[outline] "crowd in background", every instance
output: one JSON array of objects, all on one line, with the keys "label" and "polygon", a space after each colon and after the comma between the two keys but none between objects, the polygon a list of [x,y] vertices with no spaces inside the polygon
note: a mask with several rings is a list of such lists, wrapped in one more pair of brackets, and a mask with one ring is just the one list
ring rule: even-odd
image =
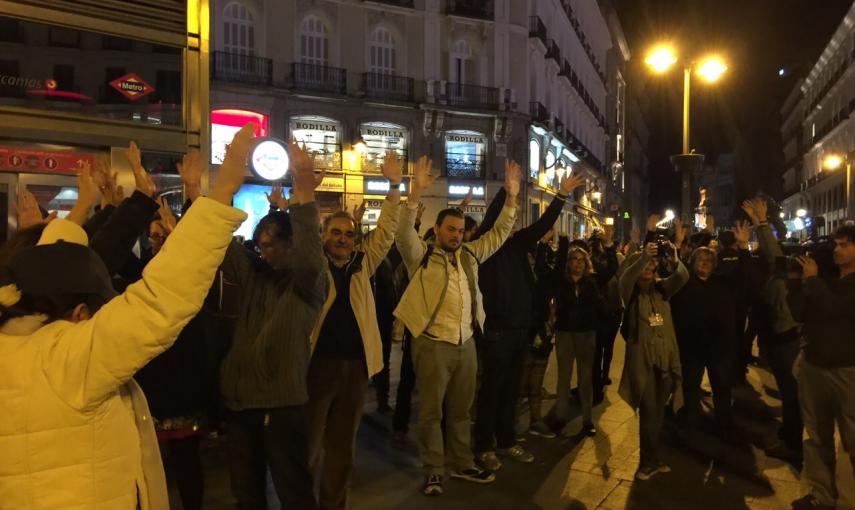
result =
[{"label": "crowd in background", "polygon": [[[610,224],[582,239],[553,230],[572,190],[584,184],[583,176],[565,175],[551,204],[533,224],[517,228],[520,165],[507,163],[504,183],[480,222],[451,207],[426,224],[420,199],[436,178],[426,157],[414,163],[407,202],[400,201],[404,162],[390,150],[381,169],[391,185],[375,228],[363,230],[360,209],[320,216],[313,194],[321,179],[306,148],[290,144],[292,192],[287,200],[279,184],[269,194],[271,209],[245,242],[230,237],[246,216],[229,205],[244,178],[251,128],[237,134],[208,196],[202,196],[202,161],[189,155],[179,167],[187,201],[176,216],[143,167],[135,144],[128,151],[137,189],[127,198],[106,162],[81,167],[78,202],[64,219],[42,210],[30,192],[20,192],[17,233],[0,249],[0,434],[0,508],[168,508],[165,473],[174,478],[185,510],[203,508],[204,475],[199,443],[213,432],[225,436],[232,491],[239,509],[266,509],[268,476],[284,509],[346,509],[359,427],[369,386],[376,392],[379,412],[393,416],[392,445],[404,446],[413,425],[425,476],[422,492],[441,496],[448,478],[479,484],[493,483],[505,462],[533,463],[534,456],[519,439],[520,431],[545,442],[560,435],[597,436],[595,413],[614,374],[622,399],[638,413],[640,460],[636,478],[640,483],[671,470],[658,453],[664,423],[672,419],[689,447],[709,432],[737,445],[743,437],[734,415],[732,387],[743,384],[749,363],[765,363],[774,375],[783,402],[779,441],[766,451],[801,468],[806,491],[793,508],[833,508],[836,499],[834,427],[838,427],[846,454],[855,459],[855,225],[841,226],[827,241],[792,254],[763,197],[746,200],[735,226],[716,229],[712,220],[702,232],[651,214],[644,233],[635,231],[621,244]],[[625,341],[625,359],[619,379],[610,368],[617,337]],[[402,349],[400,379],[393,393],[390,376],[391,349]],[[557,395],[545,395],[543,378],[551,362],[558,376]],[[712,391],[712,421],[703,412],[705,372]],[[570,425],[577,407],[582,428]],[[761,359],[752,357],[756,339]]]}]

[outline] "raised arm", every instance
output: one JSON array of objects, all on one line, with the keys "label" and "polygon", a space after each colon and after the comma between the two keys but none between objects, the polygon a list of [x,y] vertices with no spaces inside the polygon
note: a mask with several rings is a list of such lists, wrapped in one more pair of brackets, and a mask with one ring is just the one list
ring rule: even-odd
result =
[{"label": "raised arm", "polygon": [[103,260],[110,274],[114,274],[119,271],[131,255],[131,251],[138,238],[146,233],[148,226],[158,209],[158,203],[138,190],[120,204],[102,227],[95,232],[90,241],[90,246]]},{"label": "raised arm", "polygon": [[310,301],[314,300],[323,301],[324,297],[323,276],[326,269],[327,260],[324,254],[320,231],[320,215],[315,199],[315,190],[323,179],[324,173],[317,177],[314,172],[314,158],[310,153],[296,143],[291,141],[290,148],[293,188],[289,210],[293,233],[291,265],[294,277],[295,288],[302,297]]},{"label": "raised arm", "polygon": [[565,175],[561,180],[558,192],[542,216],[532,224],[518,231],[515,235],[515,239],[520,243],[527,247],[533,246],[553,227],[561,212],[569,195],[577,188],[585,184],[585,179],[580,175]]},{"label": "raised arm", "polygon": [[499,249],[506,240],[516,220],[517,204],[517,199],[520,187],[521,168],[516,162],[510,161],[505,164],[505,189],[507,194],[504,206],[494,226],[478,240],[465,244],[478,260],[482,262],[488,258]]},{"label": "raised arm", "polygon": [[399,187],[402,180],[402,161],[393,150],[389,150],[385,156],[382,168],[383,174],[389,180],[390,188],[387,197],[382,206],[376,229],[362,242],[362,249],[365,254],[364,263],[372,275],[377,268],[385,258],[395,239],[398,220],[398,210],[400,202],[400,192]]},{"label": "raised arm", "polygon": [[423,192],[435,181],[436,177],[429,173],[433,162],[423,155],[415,164],[413,177],[410,182],[410,193],[406,205],[399,207],[399,216],[396,234],[398,249],[410,275],[414,272],[427,250],[427,245],[419,237],[418,233],[413,227],[421,206],[419,202]]},{"label": "raised arm", "polygon": [[[234,231],[246,217],[245,213],[229,206],[232,197],[242,183],[253,130],[252,126],[246,126],[235,136],[222,167],[211,199],[201,199],[168,239],[163,249],[148,265],[141,280],[102,307],[91,318],[64,328],[45,349],[43,356],[43,370],[55,392],[75,409],[92,409],[112,394],[150,360],[171,346],[177,336],[190,319],[198,313]],[[60,222],[54,228],[67,228],[70,222]]]},{"label": "raised arm", "polygon": [[619,290],[621,299],[624,305],[627,305],[637,281],[647,264],[653,260],[656,248],[655,244],[649,243],[636,259],[636,260],[626,265],[619,277]]},{"label": "raised arm", "polygon": [[761,253],[769,270],[774,270],[776,258],[784,255],[782,250],[776,239],[772,230],[766,219],[767,211],[767,202],[761,198],[755,198],[743,202],[741,206],[750,219],[756,230]]},{"label": "raised arm", "polygon": [[484,218],[476,230],[475,234],[471,237],[470,242],[478,239],[491,229],[492,229],[504,205],[507,195],[506,191],[503,186],[496,194],[485,212]]},{"label": "raised arm", "polygon": [[666,296],[664,297],[669,298],[677,293],[689,280],[689,274],[687,269],[678,256],[676,247],[671,243],[669,241],[669,247],[672,253],[671,257],[671,261],[676,263],[675,271],[667,278],[662,281],[662,286]]}]

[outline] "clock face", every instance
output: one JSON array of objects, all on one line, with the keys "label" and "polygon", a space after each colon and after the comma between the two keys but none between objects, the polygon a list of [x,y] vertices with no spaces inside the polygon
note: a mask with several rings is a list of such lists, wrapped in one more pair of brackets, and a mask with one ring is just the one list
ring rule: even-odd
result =
[{"label": "clock face", "polygon": [[261,178],[271,181],[280,180],[287,174],[289,168],[290,158],[284,145],[278,141],[272,140],[265,140],[258,144],[252,152],[251,157],[252,170]]}]

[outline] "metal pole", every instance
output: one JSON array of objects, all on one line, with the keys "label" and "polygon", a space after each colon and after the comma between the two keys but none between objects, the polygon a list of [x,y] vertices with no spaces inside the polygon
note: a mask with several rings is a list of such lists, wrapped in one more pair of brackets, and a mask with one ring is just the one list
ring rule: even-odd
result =
[{"label": "metal pole", "polygon": [[846,171],[847,169],[846,178],[846,203],[845,220],[848,221],[855,220],[855,205],[852,201],[853,197],[852,192],[852,180],[851,169],[852,165],[850,161],[851,160],[847,160]]},{"label": "metal pole", "polygon": [[690,152],[689,140],[690,124],[690,93],[691,71],[691,65],[687,65],[684,69],[684,80],[683,103],[683,127],[682,150],[682,154],[689,154]]}]

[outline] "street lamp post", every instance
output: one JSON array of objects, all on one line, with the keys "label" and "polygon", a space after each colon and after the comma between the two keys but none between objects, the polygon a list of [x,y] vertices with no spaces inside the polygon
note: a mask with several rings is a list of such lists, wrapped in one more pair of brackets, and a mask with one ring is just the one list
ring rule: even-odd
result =
[{"label": "street lamp post", "polygon": [[844,165],[846,169],[845,196],[845,214],[847,222],[855,220],[855,197],[852,192],[852,162],[855,157],[855,151],[851,151],[843,155],[832,153],[826,156],[822,163],[823,168],[830,171],[835,171]]},{"label": "street lamp post", "polygon": [[[692,152],[690,148],[690,114],[691,80],[692,74],[696,73],[709,83],[715,83],[727,69],[726,65],[718,57],[707,57],[699,62],[689,61],[683,66],[683,118],[682,141],[682,153],[671,157],[671,161],[677,172],[681,174],[681,219],[687,226],[692,219],[691,190],[691,177],[693,172],[699,170],[702,166],[704,159],[703,155]],[[659,46],[649,53],[645,62],[656,74],[664,74],[678,59],[673,49],[668,46]]]}]

